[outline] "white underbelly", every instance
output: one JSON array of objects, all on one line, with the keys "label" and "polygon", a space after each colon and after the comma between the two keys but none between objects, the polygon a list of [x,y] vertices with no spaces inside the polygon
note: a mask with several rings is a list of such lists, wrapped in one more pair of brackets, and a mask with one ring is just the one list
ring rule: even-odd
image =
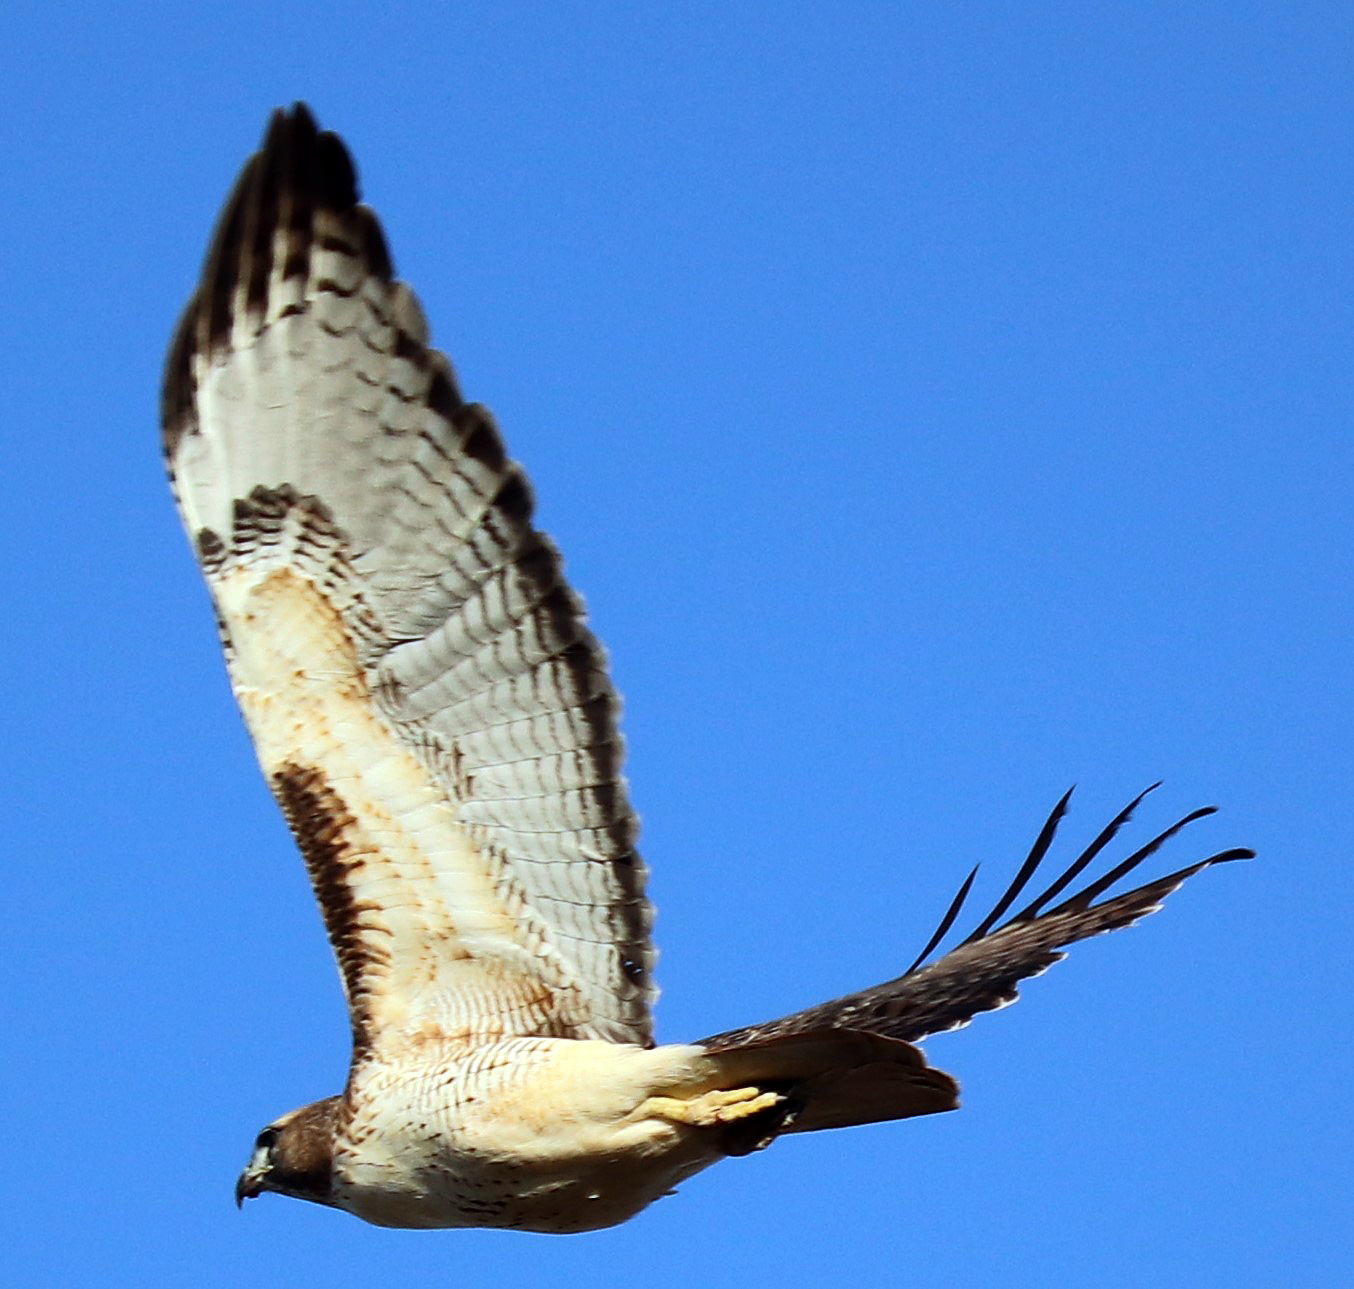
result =
[{"label": "white underbelly", "polygon": [[515,1039],[451,1051],[441,1044],[419,1061],[374,1062],[358,1074],[351,1101],[362,1108],[340,1141],[335,1159],[335,1193],[342,1207],[377,1225],[408,1227],[496,1227],[562,1233],[596,1229],[624,1221],[721,1156],[710,1134],[645,1110],[650,1097],[692,1094],[707,1087],[708,1067],[698,1047],[643,1048],[597,1042],[542,1039]]}]

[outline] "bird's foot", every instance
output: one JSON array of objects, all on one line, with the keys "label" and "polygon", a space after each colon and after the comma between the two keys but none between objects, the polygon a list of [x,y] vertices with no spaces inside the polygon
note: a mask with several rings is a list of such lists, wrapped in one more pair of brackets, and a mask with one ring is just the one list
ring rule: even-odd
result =
[{"label": "bird's foot", "polygon": [[643,1112],[648,1116],[697,1127],[714,1127],[735,1122],[781,1104],[784,1099],[779,1093],[762,1091],[754,1086],[734,1089],[715,1090],[687,1099],[663,1096],[651,1097],[644,1103]]}]

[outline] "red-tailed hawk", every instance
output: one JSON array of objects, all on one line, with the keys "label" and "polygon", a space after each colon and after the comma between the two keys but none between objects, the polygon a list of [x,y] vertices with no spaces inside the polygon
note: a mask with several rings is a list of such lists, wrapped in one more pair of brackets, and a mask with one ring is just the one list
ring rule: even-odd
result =
[{"label": "red-tailed hawk", "polygon": [[353,1058],[343,1093],[284,1115],[262,1131],[236,1188],[237,1200],[269,1190],[333,1206],[380,1225],[582,1231],[621,1222],[716,1160],[768,1145],[776,1136],[955,1109],[957,1088],[912,1043],[1014,999],[1018,982],[1047,968],[1071,942],[1136,922],[1194,872],[1251,852],[1227,850],[1120,896],[1095,901],[1201,811],[1196,811],[1077,892],[1065,894],[1128,819],[1136,800],[1037,898],[1015,907],[1051,842],[1064,797],[998,907],[956,948],[922,966],[954,921],[968,882],[914,966],[894,980],[787,1017],[684,1045],[654,1045],[651,924],[606,662],[551,541],[532,526],[531,490],[484,407],[464,401],[447,359],[432,347],[414,294],[396,278],[377,218],[359,199],[347,149],[300,107],[273,115],[262,150],[248,161],[227,203],[168,357],[163,400],[164,450],[181,512],[214,600],[233,685],[266,775],[303,853],[337,958],[352,1020]]}]

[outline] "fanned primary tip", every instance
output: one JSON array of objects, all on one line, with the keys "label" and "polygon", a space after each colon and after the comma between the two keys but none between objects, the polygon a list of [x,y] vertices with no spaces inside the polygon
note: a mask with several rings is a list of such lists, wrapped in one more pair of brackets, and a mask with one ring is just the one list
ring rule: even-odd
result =
[{"label": "fanned primary tip", "polygon": [[[994,928],[1002,929],[1060,913],[1084,910],[1189,824],[1214,813],[1217,807],[1205,807],[1192,811],[1081,891],[1057,906],[1048,907],[1089,867],[1121,830],[1147,795],[1162,785],[1157,781],[1135,796],[1047,889],[998,928],[998,924],[1047,857],[1059,825],[1067,813],[1073,789],[1069,788],[1052,810],[1017,874],[994,908],[957,947],[975,944],[992,934]],[[976,866],[964,882],[934,934],[904,975],[912,974],[928,959],[954,924],[970,892],[978,870]],[[1149,885],[1164,887],[1212,864],[1253,857],[1253,851],[1238,848],[1222,852]]]},{"label": "fanned primary tip", "polygon": [[1069,787],[1050,814],[1024,862],[1004,895],[991,912],[963,943],[970,943],[983,937],[1007,910],[1024,888],[1047,854],[1059,823],[1066,815],[1073,788]]},{"label": "fanned primary tip", "polygon": [[1033,917],[1072,883],[1095,859],[1131,817],[1136,809],[1149,794],[1161,786],[1160,779],[1143,790],[1118,813],[1062,876],[1039,897],[1014,916],[1013,921],[1022,921]]},{"label": "fanned primary tip", "polygon": [[942,918],[938,927],[915,960],[903,974],[912,974],[937,946],[948,932],[957,918],[977,876],[980,867],[976,864],[968,875]]},{"label": "fanned primary tip", "polygon": [[1052,909],[1051,913],[1088,908],[1098,896],[1106,891],[1158,850],[1162,845],[1189,824],[1216,812],[1217,807],[1209,806],[1191,812],[1164,831],[1084,890]]},{"label": "fanned primary tip", "polygon": [[1022,912],[1007,918],[1008,909],[1044,860],[1069,801],[1066,794],[1053,809],[1020,870],[993,910],[968,939],[928,962],[952,927],[974,883],[976,871],[970,872],[934,934],[906,972],[890,980],[771,1021],[709,1037],[702,1042],[717,1051],[781,1036],[821,1029],[851,1029],[911,1043],[965,1025],[978,1014],[1007,1005],[1017,997],[1019,985],[1062,959],[1069,945],[1132,925],[1157,910],[1168,896],[1192,876],[1216,864],[1253,857],[1247,847],[1224,850],[1130,890],[1096,900],[1191,822],[1213,813],[1212,807],[1193,811],[1060,905],[1048,907],[1103,851],[1151,788],[1131,800],[1078,857]]}]

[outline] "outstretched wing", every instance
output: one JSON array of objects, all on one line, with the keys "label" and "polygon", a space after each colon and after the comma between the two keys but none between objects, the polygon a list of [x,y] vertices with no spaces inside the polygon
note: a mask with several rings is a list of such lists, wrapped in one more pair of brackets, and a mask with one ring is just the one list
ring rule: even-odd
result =
[{"label": "outstretched wing", "polygon": [[346,987],[358,1050],[391,1027],[466,1035],[549,1034],[651,1043],[651,917],[625,784],[615,693],[554,546],[531,526],[531,490],[484,407],[464,402],[447,359],[431,347],[416,298],[394,275],[378,219],[359,202],[353,166],[343,144],[300,107],[274,114],[261,151],[248,161],[217,225],[200,284],[180,323],[168,357],[163,399],[164,450],[179,506],[214,599],[234,687],[265,773],[303,850]]},{"label": "outstretched wing", "polygon": [[922,965],[955,922],[977,872],[970,873],[930,941],[907,972],[893,980],[769,1022],[722,1033],[701,1041],[715,1053],[758,1045],[788,1035],[828,1030],[854,1030],[910,1042],[967,1024],[975,1015],[1014,1002],[1019,982],[1039,974],[1066,955],[1061,951],[1075,942],[1130,925],[1153,912],[1188,878],[1212,865],[1253,856],[1253,851],[1239,848],[1223,851],[1127,892],[1096,903],[1100,897],[1191,822],[1214,812],[1210,807],[1190,813],[1068,899],[1053,903],[1097,858],[1148,793],[1142,793],[1125,807],[1081,854],[1047,889],[1003,924],[998,925],[1044,860],[1071,795],[1069,791],[1054,808],[1024,864],[996,907],[962,943],[929,965]]}]

